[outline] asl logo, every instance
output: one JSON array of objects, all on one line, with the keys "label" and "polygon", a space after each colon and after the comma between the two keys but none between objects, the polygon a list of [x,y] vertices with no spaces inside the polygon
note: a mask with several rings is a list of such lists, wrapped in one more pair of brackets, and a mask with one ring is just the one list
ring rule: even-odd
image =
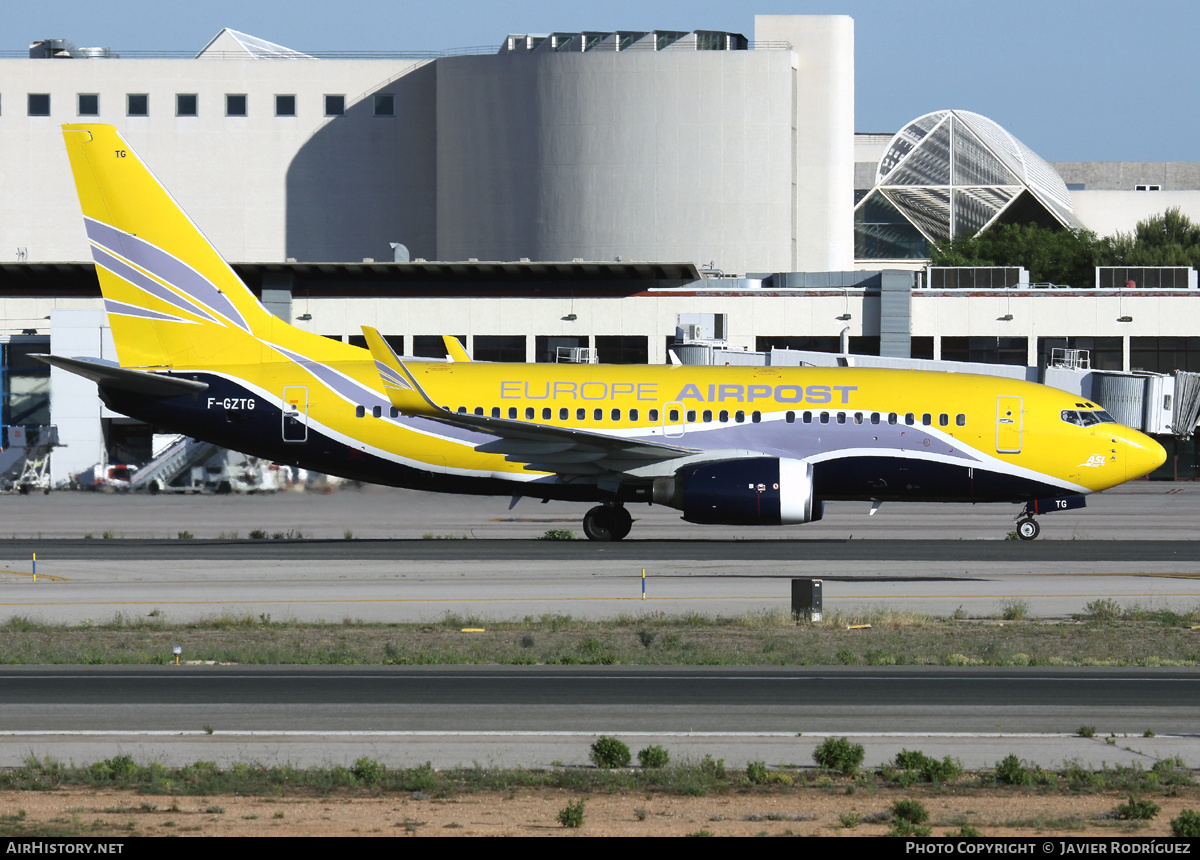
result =
[{"label": "asl logo", "polygon": [[1105,465],[1106,461],[1105,455],[1093,455],[1089,457],[1087,461],[1078,465],[1081,467],[1100,467]]}]

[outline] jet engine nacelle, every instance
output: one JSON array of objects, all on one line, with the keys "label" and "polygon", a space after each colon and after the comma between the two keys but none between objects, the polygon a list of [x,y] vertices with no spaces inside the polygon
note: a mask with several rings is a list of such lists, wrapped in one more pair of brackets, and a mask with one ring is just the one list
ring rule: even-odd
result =
[{"label": "jet engine nacelle", "polygon": [[683,510],[683,519],[693,523],[737,525],[774,525],[803,523],[820,520],[823,514],[823,503],[813,497],[813,465],[803,460],[769,457],[748,458],[700,462],[682,467],[672,477],[655,479],[653,490],[653,502]]}]

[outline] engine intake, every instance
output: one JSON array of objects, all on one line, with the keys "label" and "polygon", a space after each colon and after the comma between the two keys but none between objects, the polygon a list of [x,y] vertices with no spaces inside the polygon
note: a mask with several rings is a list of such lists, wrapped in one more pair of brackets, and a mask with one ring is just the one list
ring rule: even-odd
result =
[{"label": "engine intake", "polygon": [[681,510],[685,521],[704,524],[749,525],[779,525],[805,523],[820,520],[823,514],[823,503],[813,498],[813,464],[801,460],[770,457],[756,457],[702,462],[682,467],[672,477],[655,479],[652,501]]}]

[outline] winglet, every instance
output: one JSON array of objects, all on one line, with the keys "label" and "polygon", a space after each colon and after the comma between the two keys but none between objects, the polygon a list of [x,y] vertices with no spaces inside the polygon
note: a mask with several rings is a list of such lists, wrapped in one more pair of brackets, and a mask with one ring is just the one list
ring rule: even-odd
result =
[{"label": "winglet", "polygon": [[443,340],[447,355],[453,362],[469,362],[472,360],[462,343],[458,338],[452,335],[443,335]]},{"label": "winglet", "polygon": [[437,405],[422,388],[408,369],[374,327],[361,326],[369,349],[382,379],[384,390],[393,406],[405,413],[412,415],[439,413],[447,411]]}]

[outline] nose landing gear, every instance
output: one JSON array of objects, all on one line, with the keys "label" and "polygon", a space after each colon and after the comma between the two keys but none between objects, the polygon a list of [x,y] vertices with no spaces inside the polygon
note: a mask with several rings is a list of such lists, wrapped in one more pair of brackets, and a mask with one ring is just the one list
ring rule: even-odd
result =
[{"label": "nose landing gear", "polygon": [[633,519],[622,504],[596,506],[588,511],[583,520],[583,530],[588,539],[594,541],[608,542],[621,540],[628,535],[632,527]]},{"label": "nose landing gear", "polygon": [[1040,533],[1040,526],[1035,519],[1024,514],[1016,519],[1016,534],[1020,540],[1032,540],[1037,538]]}]

